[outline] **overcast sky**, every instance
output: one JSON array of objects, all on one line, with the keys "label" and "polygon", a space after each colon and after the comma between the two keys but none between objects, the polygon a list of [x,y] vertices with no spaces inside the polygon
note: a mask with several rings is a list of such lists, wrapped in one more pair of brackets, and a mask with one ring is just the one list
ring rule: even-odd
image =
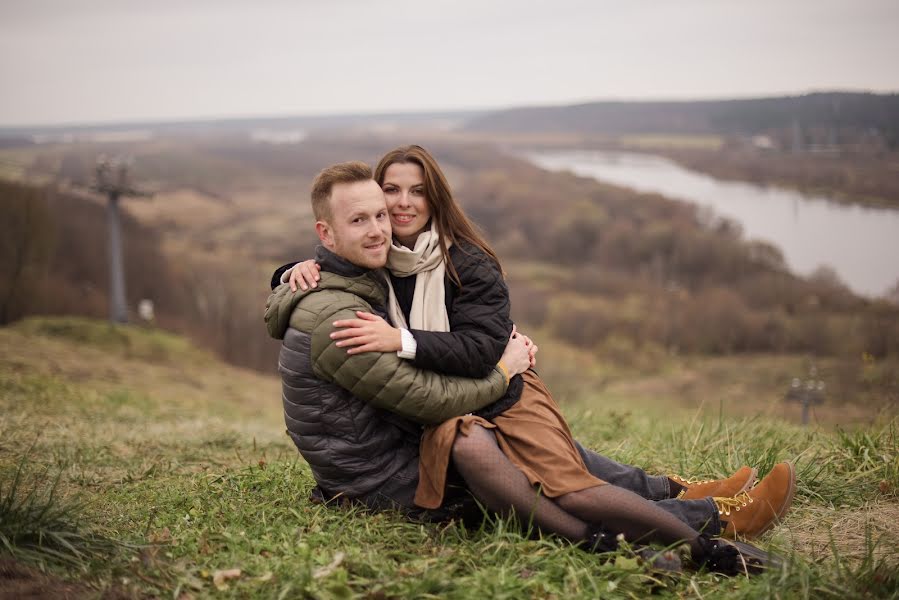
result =
[{"label": "overcast sky", "polygon": [[447,109],[562,103],[599,99],[666,99],[742,97],[834,89],[899,91],[899,0],[655,0],[562,0],[529,2],[525,0],[392,0],[381,2],[357,0],[0,0],[0,125],[219,117]]}]

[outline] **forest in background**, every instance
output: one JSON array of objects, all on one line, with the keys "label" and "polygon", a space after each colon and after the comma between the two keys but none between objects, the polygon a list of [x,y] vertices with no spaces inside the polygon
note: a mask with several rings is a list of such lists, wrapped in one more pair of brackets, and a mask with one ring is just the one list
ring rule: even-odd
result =
[{"label": "forest in background", "polygon": [[850,146],[857,149],[866,144],[872,149],[899,150],[899,94],[886,94],[835,92],[823,92],[795,96],[728,100],[680,101],[604,101],[565,106],[511,108],[476,116],[467,121],[465,130],[528,133],[541,132],[562,133],[569,132],[622,135],[645,134],[716,135],[769,135],[781,147],[824,145]]},{"label": "forest in background", "polygon": [[[775,353],[839,359],[844,400],[852,400],[859,392],[889,405],[899,398],[896,363],[899,352],[899,308],[886,301],[855,297],[828,268],[804,279],[789,273],[777,248],[743,239],[736,224],[709,216],[690,205],[561,173],[548,173],[484,144],[462,143],[449,136],[427,138],[427,144],[443,165],[462,205],[484,230],[505,264],[516,321],[571,351],[626,368],[657,369],[672,357]],[[28,314],[80,314],[102,318],[106,313],[105,201],[86,192],[97,154],[125,154],[134,157],[133,180],[157,193],[152,199],[125,200],[126,275],[130,307],[145,297],[155,301],[158,325],[191,336],[233,364],[268,372],[274,369],[277,345],[265,337],[260,318],[271,270],[283,262],[310,256],[315,242],[307,196],[310,180],[321,167],[344,159],[372,161],[407,138],[321,133],[294,144],[260,144],[238,135],[171,136],[141,142],[51,144],[3,150],[3,165],[18,165],[17,183],[2,183],[3,263],[0,268],[4,324]]]}]

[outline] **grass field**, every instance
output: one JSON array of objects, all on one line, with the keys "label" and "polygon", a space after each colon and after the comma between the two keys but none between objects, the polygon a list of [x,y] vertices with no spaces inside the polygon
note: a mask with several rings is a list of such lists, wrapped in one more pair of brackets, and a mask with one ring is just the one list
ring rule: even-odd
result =
[{"label": "grass field", "polygon": [[683,405],[654,407],[634,397],[647,394],[646,387],[619,385],[587,402],[563,406],[577,438],[590,447],[656,472],[706,477],[722,475],[747,462],[764,473],[780,459],[796,461],[800,487],[787,521],[759,541],[789,557],[787,568],[751,579],[722,577],[690,570],[675,577],[652,574],[626,552],[602,561],[553,538],[527,539],[507,520],[492,520],[472,531],[457,525],[419,525],[392,514],[374,515],[310,504],[311,475],[284,434],[277,378],[228,367],[176,337],[142,328],[114,328],[102,322],[73,319],[31,319],[0,331],[0,598],[36,594],[109,597],[418,598],[638,598],[646,596],[700,598],[899,598],[899,422],[883,415],[867,426],[802,428],[769,416],[732,416],[714,409],[707,415]]}]

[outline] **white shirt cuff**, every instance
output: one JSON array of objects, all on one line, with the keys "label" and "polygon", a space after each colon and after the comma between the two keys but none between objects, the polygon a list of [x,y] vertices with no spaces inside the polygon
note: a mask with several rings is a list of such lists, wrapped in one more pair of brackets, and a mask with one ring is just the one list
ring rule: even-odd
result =
[{"label": "white shirt cuff", "polygon": [[398,357],[409,360],[416,359],[417,343],[414,337],[409,330],[402,328],[400,329],[402,344],[402,349],[397,352]]},{"label": "white shirt cuff", "polygon": [[294,266],[286,270],[281,274],[280,279],[280,283],[283,284],[288,283],[290,278],[290,275],[293,270],[296,266],[295,264]]}]

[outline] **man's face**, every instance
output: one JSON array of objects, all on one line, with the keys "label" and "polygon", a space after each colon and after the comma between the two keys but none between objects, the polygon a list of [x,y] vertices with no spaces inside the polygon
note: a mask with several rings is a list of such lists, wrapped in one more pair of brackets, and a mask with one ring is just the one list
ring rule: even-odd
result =
[{"label": "man's face", "polygon": [[324,246],[336,254],[363,268],[371,269],[383,267],[386,263],[391,237],[391,228],[384,195],[379,185],[373,180],[346,184],[335,184],[332,189],[330,203],[332,215],[329,221],[317,221],[316,226],[320,238]]}]

